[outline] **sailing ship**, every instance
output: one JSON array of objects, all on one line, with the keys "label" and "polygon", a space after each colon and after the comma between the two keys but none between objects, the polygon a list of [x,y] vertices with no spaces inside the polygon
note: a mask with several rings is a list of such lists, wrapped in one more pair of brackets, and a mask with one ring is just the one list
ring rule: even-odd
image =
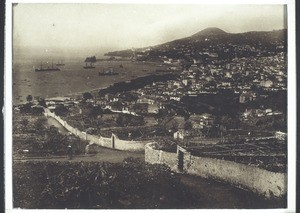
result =
[{"label": "sailing ship", "polygon": [[96,57],[94,56],[90,56],[92,57],[87,57],[84,62],[87,64],[82,68],[87,69],[92,69],[96,67],[92,64],[96,62]]},{"label": "sailing ship", "polygon": [[103,76],[108,75],[108,76],[113,75],[118,75],[119,73],[114,71],[113,68],[108,69],[110,70],[104,70],[106,71],[102,70],[103,71],[98,73],[99,76]]},{"label": "sailing ship", "polygon": [[87,61],[85,66],[82,67],[85,69],[91,69],[95,68],[95,65],[94,67],[92,62],[88,63]]},{"label": "sailing ship", "polygon": [[65,65],[62,60],[60,62],[58,59],[58,64],[57,62],[56,66],[64,66]]},{"label": "sailing ship", "polygon": [[40,68],[36,68],[35,70],[36,72],[49,71],[60,71],[60,69],[56,67],[53,66],[53,62],[52,61],[52,66],[51,67],[47,66],[47,68],[44,68],[42,63],[41,61],[41,65]]}]

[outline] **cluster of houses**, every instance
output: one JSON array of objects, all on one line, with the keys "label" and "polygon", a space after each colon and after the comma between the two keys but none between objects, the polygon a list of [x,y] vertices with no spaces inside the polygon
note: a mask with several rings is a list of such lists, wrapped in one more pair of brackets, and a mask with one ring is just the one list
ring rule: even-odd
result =
[{"label": "cluster of houses", "polygon": [[182,81],[185,86],[189,86],[190,92],[214,92],[219,89],[232,89],[237,93],[241,93],[245,91],[249,91],[253,85],[260,87],[266,90],[286,90],[287,76],[287,72],[285,56],[283,53],[278,53],[277,55],[265,57],[254,57],[233,59],[231,63],[217,64],[210,64],[206,65],[200,64],[193,64],[190,68],[183,71],[181,77]]},{"label": "cluster of houses", "polygon": [[[129,114],[138,116],[143,115],[155,115],[166,109],[165,105],[172,101],[179,102],[183,96],[187,95],[191,96],[203,93],[215,94],[222,89],[230,89],[239,95],[239,102],[243,104],[255,100],[260,95],[251,88],[254,85],[265,90],[286,90],[286,80],[287,76],[286,69],[286,59],[283,53],[276,54],[278,55],[263,57],[235,58],[231,63],[216,64],[202,64],[195,60],[193,64],[188,68],[184,68],[177,79],[163,82],[155,82],[138,89],[115,94],[107,94],[103,96],[94,98],[86,101],[91,103],[95,106],[100,106],[104,109],[110,110],[111,112]],[[74,107],[78,107],[81,100],[68,97],[57,97],[45,99],[46,106],[51,110],[55,110],[58,106],[63,106],[69,108]],[[214,123],[214,119],[212,115],[207,113],[198,115],[190,115],[188,120],[192,129],[197,129],[210,128]],[[282,114],[282,112],[274,111],[271,109],[246,109],[240,117],[245,120],[251,117],[258,117]],[[174,133],[174,138],[181,138],[188,132],[186,126],[179,126],[186,122],[179,122],[178,131]],[[181,62],[180,60],[172,59],[166,57],[162,57],[167,64],[177,64]],[[81,108],[78,113],[83,113]]]},{"label": "cluster of houses", "polygon": [[49,98],[45,99],[45,102],[48,109],[53,110],[57,107],[60,106],[64,106],[68,108],[76,105],[80,102],[72,98],[68,97],[52,97],[54,98]]},{"label": "cluster of houses", "polygon": [[242,113],[241,118],[244,120],[246,120],[250,118],[257,117],[257,118],[267,116],[280,115],[284,114],[282,112],[278,111],[273,111],[273,110],[269,108],[267,109],[246,109],[244,113]]},{"label": "cluster of houses", "polygon": [[[208,64],[206,65],[197,63],[197,61],[188,68],[183,70],[178,79],[165,82],[157,82],[152,85],[148,85],[141,89],[135,91],[141,100],[138,101],[143,102],[143,99],[148,99],[150,104],[172,100],[179,101],[184,95],[195,95],[203,93],[215,94],[221,89],[232,89],[236,94],[240,94],[240,102],[245,103],[256,99],[257,94],[252,91],[253,86],[269,91],[286,90],[287,82],[286,64],[285,55],[282,53],[278,53],[277,55],[265,57],[260,57],[238,58],[229,63],[217,64]],[[174,61],[169,58],[167,61]]]}]

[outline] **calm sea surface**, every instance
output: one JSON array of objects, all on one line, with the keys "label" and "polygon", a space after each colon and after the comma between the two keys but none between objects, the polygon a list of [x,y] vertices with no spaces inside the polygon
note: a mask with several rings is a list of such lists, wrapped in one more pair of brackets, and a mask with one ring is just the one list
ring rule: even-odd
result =
[{"label": "calm sea surface", "polygon": [[[141,76],[144,76],[154,72],[157,69],[162,69],[162,67],[158,67],[158,65],[150,63],[135,62],[127,61],[99,61],[94,64],[95,69],[84,69],[84,58],[74,58],[64,59],[65,66],[60,67],[61,71],[34,72],[34,69],[40,67],[41,60],[37,58],[23,57],[14,57],[13,62],[13,69],[12,73],[13,83],[13,104],[20,104],[26,102],[26,96],[30,94],[35,97],[42,97],[46,98],[60,96],[64,96],[75,93],[79,93],[108,86],[116,82],[128,80]],[[98,72],[105,70],[111,68],[120,73],[119,75],[111,76],[99,76]],[[43,67],[50,66],[52,65],[51,58],[47,65],[47,59],[42,59],[43,63]],[[53,61],[54,65],[58,61]]]}]

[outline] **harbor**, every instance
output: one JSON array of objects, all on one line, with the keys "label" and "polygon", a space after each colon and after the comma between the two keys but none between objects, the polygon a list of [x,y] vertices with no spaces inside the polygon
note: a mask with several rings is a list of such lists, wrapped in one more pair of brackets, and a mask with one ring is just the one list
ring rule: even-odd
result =
[{"label": "harbor", "polygon": [[[35,97],[52,98],[50,97],[65,96],[71,94],[81,94],[87,91],[96,90],[107,87],[115,83],[134,79],[141,76],[146,76],[156,72],[155,71],[159,65],[147,62],[146,63],[140,62],[122,61],[122,63],[118,61],[96,61],[96,69],[83,69],[82,66],[84,59],[72,58],[63,60],[65,64],[60,72],[35,72],[33,68],[38,64],[34,61],[40,61],[38,58],[34,60],[29,60],[23,56],[13,62],[13,104],[16,105],[21,104],[26,102],[26,96],[30,94]],[[105,75],[101,76],[98,74],[105,70],[109,70],[111,67],[115,67],[121,70],[118,75]],[[124,68],[119,68],[121,63]],[[144,72],[141,70],[148,70]]]}]

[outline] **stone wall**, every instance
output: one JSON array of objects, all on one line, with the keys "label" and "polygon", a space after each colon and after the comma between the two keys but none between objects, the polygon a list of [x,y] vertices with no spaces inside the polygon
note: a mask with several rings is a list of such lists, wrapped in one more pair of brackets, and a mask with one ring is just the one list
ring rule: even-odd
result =
[{"label": "stone wall", "polygon": [[[183,173],[198,175],[205,178],[212,178],[230,183],[238,187],[250,190],[254,192],[265,196],[266,197],[280,197],[287,193],[287,173],[278,173],[265,170],[257,167],[234,162],[217,159],[193,156],[187,151],[179,147],[178,146],[177,153],[171,153],[160,150],[158,150],[158,145],[155,143],[150,143],[145,145],[145,162],[156,164],[164,164],[169,166],[174,171],[179,172],[185,172]],[[179,166],[179,150],[183,153],[182,165],[184,170],[180,171]]]},{"label": "stone wall", "polygon": [[86,134],[87,138],[86,141],[87,139],[90,143],[91,144],[98,144],[99,140],[99,137],[94,135]]},{"label": "stone wall", "polygon": [[[151,163],[154,164],[159,164],[161,163],[160,158],[160,154],[161,150],[158,150],[156,145],[158,144],[154,142],[155,143],[149,143],[145,145],[145,162]],[[166,164],[169,165],[168,161]]]},{"label": "stone wall", "polygon": [[277,173],[269,171],[252,166],[234,162],[217,159],[200,157],[190,156],[190,166],[185,168],[185,171],[190,174],[194,174],[199,175],[203,177],[208,177],[223,180],[239,187],[249,189],[259,194],[269,197],[274,196],[279,197],[286,193],[287,189],[286,188],[287,184],[286,182],[287,178],[286,173]]},{"label": "stone wall", "polygon": [[55,119],[70,132],[75,135],[79,137],[80,139],[89,141],[89,145],[96,144],[100,146],[117,149],[119,150],[136,151],[144,151],[145,149],[145,144],[150,142],[148,141],[132,141],[122,140],[118,138],[115,134],[112,134],[112,137],[108,138],[105,137],[88,134],[79,130],[78,129],[71,126],[65,121],[54,113],[49,110],[49,109],[45,108],[44,111],[44,115],[47,116],[53,117]]},{"label": "stone wall", "polygon": [[107,138],[103,137],[100,136],[99,141],[99,145],[102,146],[112,148],[112,145],[111,138]]},{"label": "stone wall", "polygon": [[164,164],[170,167],[173,171],[177,171],[177,153],[166,152],[161,150],[158,150],[157,147],[157,143],[153,142],[154,143],[149,143],[145,145],[145,162],[151,163],[154,164]]},{"label": "stone wall", "polygon": [[119,150],[126,150],[135,151],[144,150],[145,148],[145,144],[149,143],[149,141],[132,141],[122,140],[118,138],[114,133],[112,136],[113,138],[114,136],[115,144],[115,148]]},{"label": "stone wall", "polygon": [[178,160],[177,159],[177,153],[163,152],[165,151],[160,150],[160,162],[163,164],[165,164],[169,166],[173,171],[177,169]]}]

